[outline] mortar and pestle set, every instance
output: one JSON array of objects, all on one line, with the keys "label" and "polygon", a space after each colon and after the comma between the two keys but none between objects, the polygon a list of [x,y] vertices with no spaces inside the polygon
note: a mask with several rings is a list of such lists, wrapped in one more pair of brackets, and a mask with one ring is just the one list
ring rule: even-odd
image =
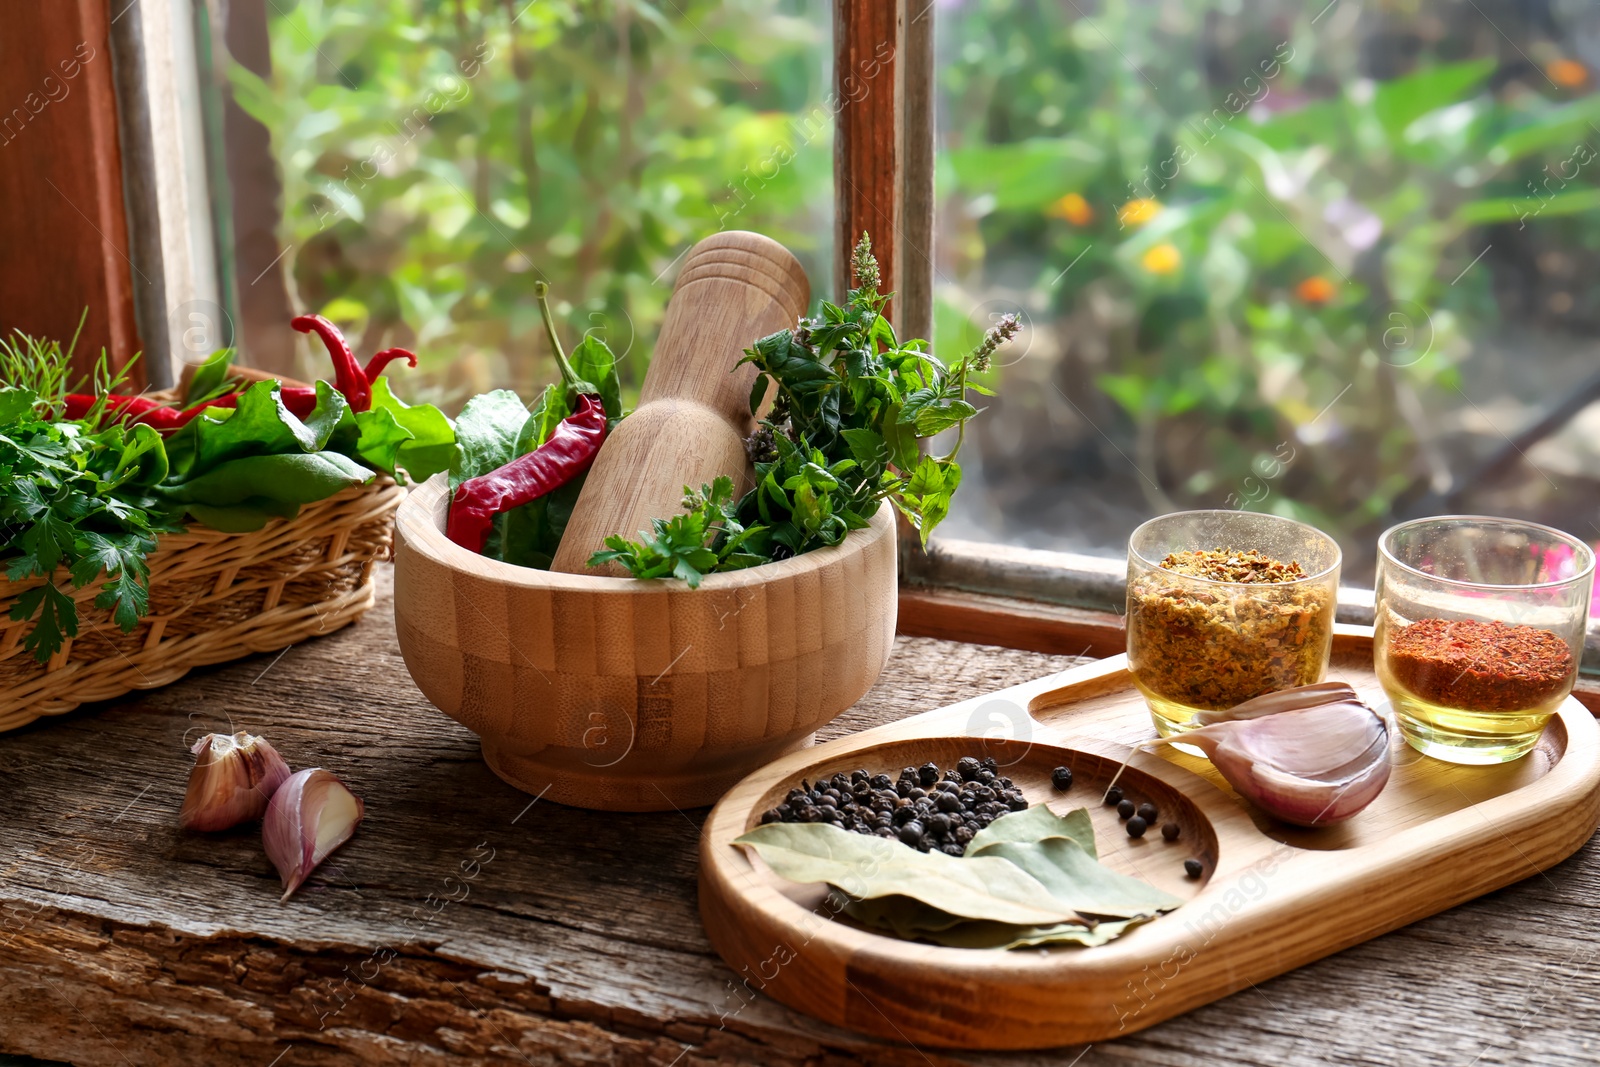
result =
[{"label": "mortar and pestle set", "polygon": [[800,263],[780,244],[751,232],[723,232],[694,246],[677,280],[636,410],[603,443],[548,572],[475,555],[444,536],[449,489],[442,473],[409,494],[396,518],[395,617],[402,654],[416,683],[430,702],[480,736],[487,765],[516,788],[573,806],[643,812],[708,805],[755,768],[810,744],[816,730],[856,702],[876,682],[891,649],[896,623],[896,555],[893,510],[886,507],[837,546],[744,570],[708,575],[695,590],[676,580],[637,580],[585,564],[609,534],[637,537],[655,519],[680,514],[683,491],[731,475],[740,494],[755,484],[743,441],[756,427],[749,406],[756,368],[736,365],[754,340],[793,325],[809,305],[810,287]]}]

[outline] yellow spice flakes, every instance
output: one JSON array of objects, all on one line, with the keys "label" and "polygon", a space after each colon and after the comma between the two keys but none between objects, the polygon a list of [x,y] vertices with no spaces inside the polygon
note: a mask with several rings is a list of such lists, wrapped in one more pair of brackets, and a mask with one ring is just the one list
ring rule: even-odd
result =
[{"label": "yellow spice flakes", "polygon": [[[1288,585],[1308,576],[1296,561],[1286,563],[1258,552],[1220,548],[1169,554],[1157,569],[1138,575],[1130,582],[1128,605],[1129,664],[1144,686],[1162,697],[1196,709],[1223,709],[1275,690],[1318,682],[1325,668],[1334,616],[1333,590],[1310,583]],[[1247,590],[1207,585],[1192,578],[1260,587]]]}]

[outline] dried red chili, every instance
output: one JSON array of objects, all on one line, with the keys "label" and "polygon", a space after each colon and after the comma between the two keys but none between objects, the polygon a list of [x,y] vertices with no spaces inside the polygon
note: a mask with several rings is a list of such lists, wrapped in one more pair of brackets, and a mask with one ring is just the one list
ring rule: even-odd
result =
[{"label": "dried red chili", "polygon": [[577,410],[559,424],[542,446],[488,473],[462,482],[451,503],[446,534],[452,542],[481,554],[496,515],[530,502],[587,472],[606,436],[607,418],[599,396],[586,394],[579,396]]},{"label": "dried red chili", "polygon": [[[291,327],[305,334],[315,332],[323,342],[333,362],[335,371],[335,386],[348,402],[352,410],[363,413],[371,407],[371,386],[367,372],[357,363],[350,345],[336,326],[321,315],[309,314],[298,316],[291,321]],[[373,357],[375,365],[379,357]]]},{"label": "dried red chili", "polygon": [[[238,393],[230,393],[183,410],[164,405],[148,397],[140,396],[106,395],[106,410],[113,414],[126,416],[129,422],[146,423],[161,431],[173,431],[185,425],[203,410],[210,407],[233,407],[237,402]],[[100,398],[94,395],[68,394],[62,418],[73,420],[85,418]]]},{"label": "dried red chili", "polygon": [[1386,662],[1393,679],[1415,696],[1434,704],[1466,711],[1521,711],[1540,707],[1560,697],[1569,689],[1577,665],[1565,640],[1556,633],[1530,625],[1512,624],[1497,621],[1422,619],[1387,634]]},{"label": "dried red chili", "polygon": [[488,473],[463,481],[457,488],[448,513],[446,533],[450,540],[481,555],[496,515],[531,502],[583,475],[591,466],[607,434],[608,416],[596,386],[579,378],[569,362],[556,333],[546,301],[547,286],[540,281],[535,289],[554,355],[573,410],[538,448]]},{"label": "dried red chili", "polygon": [[[304,315],[293,319],[291,325],[301,332],[316,332],[323,341],[335,365],[335,386],[355,411],[364,412],[371,407],[371,385],[393,361],[404,358],[412,368],[417,366],[417,355],[403,348],[391,348],[375,354],[364,369],[357,363],[350,347],[336,325],[319,315]],[[232,391],[185,409],[171,407],[146,397],[111,395],[106,398],[108,411],[128,416],[128,421],[146,423],[166,433],[180,429],[207,407],[236,407],[240,393]],[[317,401],[317,390],[311,386],[281,386],[280,398],[287,409],[298,418],[306,418],[314,411]],[[100,398],[85,394],[70,394],[66,400],[64,418],[74,420],[84,418]]]}]

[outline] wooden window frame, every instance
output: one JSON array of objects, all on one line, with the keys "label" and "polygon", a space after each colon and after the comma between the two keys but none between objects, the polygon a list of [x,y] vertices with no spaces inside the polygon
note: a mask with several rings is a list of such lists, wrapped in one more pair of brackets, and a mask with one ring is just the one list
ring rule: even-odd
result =
[{"label": "wooden window frame", "polygon": [[[0,325],[48,337],[69,338],[85,303],[92,309],[77,351],[84,369],[105,349],[114,366],[125,366],[144,343],[161,356],[174,351],[168,332],[170,294],[163,257],[177,233],[194,248],[188,217],[173,218],[174,204],[196,206],[163,185],[163,169],[173,166],[169,150],[173,116],[152,115],[147,51],[171,58],[185,50],[146,39],[162,27],[130,4],[114,15],[111,0],[65,0],[59,5],[24,5],[11,15],[10,50],[0,67],[0,99],[24,110],[0,113],[0,199],[27,208],[0,213],[0,247],[28,250],[0,265]],[[934,286],[934,5],[928,0],[835,0],[837,238],[841,252],[865,229],[875,234],[885,288],[897,293],[890,315],[904,335],[931,336]],[[902,536],[900,629],[906,633],[1070,654],[1111,655],[1124,650],[1122,560],[938,538],[923,552],[913,536]],[[202,299],[218,290],[216,263],[191,269],[179,283],[178,299]],[[1340,591],[1340,621],[1371,624],[1372,592],[1348,587]],[[176,378],[174,361],[154,357],[134,367],[135,387],[167,385]],[[1600,664],[1600,641],[1591,630],[1585,663]],[[1600,685],[1585,678],[1579,690],[1600,707]],[[848,284],[840,254],[836,292]],[[183,151],[205,153],[204,145],[185,144]]]},{"label": "wooden window frame", "polygon": [[[901,335],[931,337],[933,324],[935,107],[934,4],[927,0],[835,0],[835,90],[841,103],[836,134],[837,248],[848,249],[864,229],[872,233],[886,289],[898,293],[889,313]],[[925,551],[902,519],[900,632],[1066,654],[1113,655],[1124,651],[1125,564],[1121,558],[1026,549],[935,536]],[[1344,585],[1339,593],[1339,622],[1373,625],[1373,591]],[[1591,626],[1585,646],[1585,671],[1600,673],[1600,631]],[[1585,701],[1600,709],[1600,679],[1585,678],[1579,687]],[[834,291],[842,293],[849,285],[841,253]]]}]

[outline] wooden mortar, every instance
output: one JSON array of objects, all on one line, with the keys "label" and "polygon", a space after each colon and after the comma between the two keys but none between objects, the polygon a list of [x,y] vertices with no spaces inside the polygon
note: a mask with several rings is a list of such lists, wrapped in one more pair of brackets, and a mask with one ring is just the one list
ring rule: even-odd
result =
[{"label": "wooden mortar", "polygon": [[746,349],[759,338],[794,325],[809,305],[810,287],[800,262],[782,245],[760,234],[729,230],[704,239],[691,250],[676,283],[644,383],[638,408],[616,427],[596,457],[552,563],[551,571],[624,576],[621,567],[589,568],[586,561],[615,533],[636,540],[654,519],[680,515],[684,486],[697,490],[722,475],[734,478],[736,498],[754,485],[744,441],[755,427],[749,401],[757,372],[751,365],[735,368]]},{"label": "wooden mortar", "polygon": [[520,789],[566,804],[599,809],[644,811],[706,806],[753,769],[810,744],[815,731],[861,698],[881,673],[893,642],[897,615],[895,522],[888,505],[840,544],[763,566],[707,576],[695,590],[680,582],[565,574],[520,567],[480,556],[449,541],[444,534],[447,483],[442,473],[410,493],[396,516],[395,618],[401,652],[416,684],[433,704],[480,736],[485,760],[500,777]]}]

